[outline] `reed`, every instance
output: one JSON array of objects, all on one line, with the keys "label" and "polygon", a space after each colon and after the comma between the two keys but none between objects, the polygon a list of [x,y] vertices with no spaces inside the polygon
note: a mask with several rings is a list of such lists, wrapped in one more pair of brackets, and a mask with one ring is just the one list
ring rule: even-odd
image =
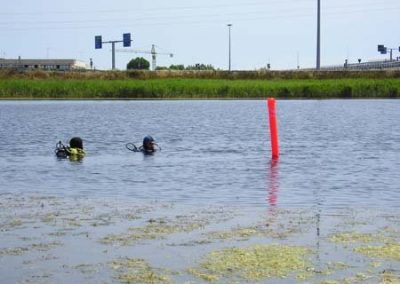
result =
[{"label": "reed", "polygon": [[209,71],[171,70],[149,71],[143,70],[121,71],[94,71],[90,70],[78,71],[58,71],[56,72],[36,70],[30,71],[0,70],[0,80],[5,79],[62,79],[69,80],[73,79],[80,80],[114,80],[137,79],[145,80],[154,79],[215,79],[238,80],[275,80],[298,79],[302,80],[313,79],[363,79],[386,79],[395,78],[400,79],[400,70],[384,70],[362,71],[317,71],[313,70],[305,71],[301,70],[297,71],[270,71],[266,70],[256,71],[223,71],[219,70]]},{"label": "reed", "polygon": [[96,78],[66,79],[50,77],[46,78],[22,78],[0,79],[0,98],[7,99],[36,99],[163,99],[195,99],[200,98],[209,99],[251,99],[271,97],[292,99],[297,98],[316,98],[320,99],[337,98],[393,98],[400,97],[400,80],[395,78],[381,79],[358,78],[334,79],[280,79],[266,80],[254,79],[250,80],[206,79],[177,78],[155,79],[100,79]]}]

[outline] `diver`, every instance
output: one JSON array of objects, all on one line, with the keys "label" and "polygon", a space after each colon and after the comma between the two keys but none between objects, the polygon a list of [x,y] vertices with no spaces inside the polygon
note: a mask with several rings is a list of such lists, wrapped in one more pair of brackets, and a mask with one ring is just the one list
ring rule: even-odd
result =
[{"label": "diver", "polygon": [[162,150],[161,149],[155,141],[152,136],[148,135],[144,137],[142,145],[138,147],[133,143],[127,143],[126,146],[127,149],[134,152],[141,152],[145,154],[152,154],[158,150]]},{"label": "diver", "polygon": [[69,146],[62,145],[64,144],[60,140],[56,145],[55,153],[58,158],[67,158],[67,157],[71,159],[76,160],[82,159],[85,155],[86,154],[84,150],[83,149],[83,142],[81,138],[79,137],[74,137],[70,139]]}]

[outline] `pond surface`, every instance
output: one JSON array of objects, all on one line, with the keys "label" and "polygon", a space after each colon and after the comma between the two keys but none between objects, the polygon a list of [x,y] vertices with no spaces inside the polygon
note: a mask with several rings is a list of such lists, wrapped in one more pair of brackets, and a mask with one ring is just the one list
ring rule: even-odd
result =
[{"label": "pond surface", "polygon": [[[387,283],[400,280],[400,177],[400,100],[353,100],[279,101],[277,105],[281,155],[278,162],[271,161],[266,101],[0,101],[0,255],[0,283],[230,283],[234,282],[279,283]],[[81,161],[59,160],[54,155],[55,144],[61,139],[66,145],[72,136],[82,136],[87,156]],[[128,151],[124,145],[130,141],[139,146],[145,135],[152,135],[163,149],[151,156]],[[259,258],[272,250],[277,257]]]},{"label": "pond surface", "polygon": [[[180,202],[186,204],[238,204],[246,206],[263,206],[267,203],[284,206],[317,206],[329,208],[353,206],[396,207],[400,198],[399,182],[400,160],[400,100],[325,100],[321,101],[277,101],[281,155],[279,163],[271,166],[269,133],[265,101],[77,101],[0,102],[0,160],[1,192],[35,192],[79,196],[103,196]],[[82,136],[88,156],[80,163],[56,159],[53,152],[56,143],[61,139],[66,145],[72,136]],[[124,147],[127,142],[141,143],[144,136],[151,134],[162,148],[154,157],[130,152]]]}]

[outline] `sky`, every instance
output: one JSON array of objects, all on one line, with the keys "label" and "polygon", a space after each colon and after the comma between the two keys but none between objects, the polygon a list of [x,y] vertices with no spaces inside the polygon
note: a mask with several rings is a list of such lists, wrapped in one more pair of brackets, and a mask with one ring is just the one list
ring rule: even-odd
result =
[{"label": "sky", "polygon": [[[131,33],[133,42],[131,48],[123,47],[121,43],[116,44],[117,49],[144,51],[150,51],[152,44],[156,44],[158,66],[168,66],[172,64],[210,64],[217,68],[228,69],[229,59],[229,29],[227,24],[231,24],[231,61],[233,70],[258,70],[270,64],[272,69],[278,70],[316,67],[317,0],[166,0],[70,0],[66,1],[44,0],[0,0],[0,58],[51,59],[76,59],[89,63],[91,57],[96,69],[111,69],[111,44],[104,44],[102,49],[94,49],[94,37],[101,34],[103,41],[122,40],[122,33]],[[377,53],[377,45],[382,44],[391,48],[397,48],[394,57],[399,56],[400,0],[321,0],[321,66],[342,65],[347,58],[351,62],[384,59],[389,56]],[[151,57],[148,53],[116,52],[116,68],[122,70],[126,69],[126,64],[134,57],[144,57],[151,63]],[[173,58],[161,53],[173,53]]]}]

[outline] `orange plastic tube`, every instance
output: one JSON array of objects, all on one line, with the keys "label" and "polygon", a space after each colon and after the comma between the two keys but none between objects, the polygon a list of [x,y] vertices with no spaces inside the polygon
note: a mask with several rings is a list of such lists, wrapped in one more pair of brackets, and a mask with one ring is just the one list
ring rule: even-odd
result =
[{"label": "orange plastic tube", "polygon": [[269,119],[270,129],[271,141],[272,159],[278,159],[279,157],[279,152],[278,131],[277,119],[276,110],[276,106],[275,99],[273,98],[268,98],[267,102],[269,114]]}]

